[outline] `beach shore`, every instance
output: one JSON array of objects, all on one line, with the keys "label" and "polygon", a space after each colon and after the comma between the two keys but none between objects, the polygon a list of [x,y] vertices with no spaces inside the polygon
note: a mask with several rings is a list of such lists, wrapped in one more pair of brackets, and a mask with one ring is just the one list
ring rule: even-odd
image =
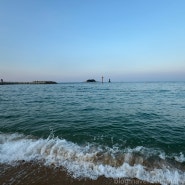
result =
[{"label": "beach shore", "polygon": [[[6,185],[10,184],[15,185],[30,185],[28,184],[35,185],[114,185],[118,184],[127,185],[152,185],[152,184],[152,183],[147,182],[136,179],[129,179],[123,178],[117,179],[107,178],[103,176],[100,177],[96,180],[92,180],[88,178],[78,179],[76,179],[63,168],[58,168],[50,167],[43,165],[39,163],[31,162],[28,163],[24,162],[19,163],[21,164],[11,165],[0,164],[0,169],[1,173],[0,178],[0,184]],[[153,185],[160,185],[158,184],[154,184]]]}]

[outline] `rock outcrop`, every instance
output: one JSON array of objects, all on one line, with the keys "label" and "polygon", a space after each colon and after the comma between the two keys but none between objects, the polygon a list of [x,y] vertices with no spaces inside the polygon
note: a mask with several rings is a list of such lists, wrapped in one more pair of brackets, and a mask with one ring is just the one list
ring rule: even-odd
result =
[{"label": "rock outcrop", "polygon": [[89,79],[85,82],[89,82],[87,83],[91,82],[95,82],[97,81],[93,79]]}]

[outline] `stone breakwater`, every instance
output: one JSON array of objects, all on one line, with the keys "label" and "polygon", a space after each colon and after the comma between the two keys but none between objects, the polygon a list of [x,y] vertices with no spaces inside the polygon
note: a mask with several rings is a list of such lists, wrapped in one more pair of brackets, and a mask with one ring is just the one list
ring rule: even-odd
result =
[{"label": "stone breakwater", "polygon": [[51,81],[40,81],[26,82],[6,82],[2,81],[1,80],[0,85],[12,85],[25,84],[57,84],[57,82]]}]

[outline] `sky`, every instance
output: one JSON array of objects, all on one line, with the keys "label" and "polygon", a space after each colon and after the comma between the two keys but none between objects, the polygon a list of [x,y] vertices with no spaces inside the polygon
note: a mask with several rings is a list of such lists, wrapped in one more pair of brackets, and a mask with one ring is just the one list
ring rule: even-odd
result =
[{"label": "sky", "polygon": [[93,78],[100,81],[103,75],[105,80],[118,81],[185,81],[185,0],[15,0],[0,0],[0,77],[5,81],[20,81],[51,80],[59,82],[79,82]]}]

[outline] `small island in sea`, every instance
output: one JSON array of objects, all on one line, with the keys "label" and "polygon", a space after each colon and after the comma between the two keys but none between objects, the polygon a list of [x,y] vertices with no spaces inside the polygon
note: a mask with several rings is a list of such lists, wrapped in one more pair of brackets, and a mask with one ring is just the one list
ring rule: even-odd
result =
[{"label": "small island in sea", "polygon": [[91,82],[95,82],[97,81],[93,79],[89,79],[85,81],[88,83]]}]

